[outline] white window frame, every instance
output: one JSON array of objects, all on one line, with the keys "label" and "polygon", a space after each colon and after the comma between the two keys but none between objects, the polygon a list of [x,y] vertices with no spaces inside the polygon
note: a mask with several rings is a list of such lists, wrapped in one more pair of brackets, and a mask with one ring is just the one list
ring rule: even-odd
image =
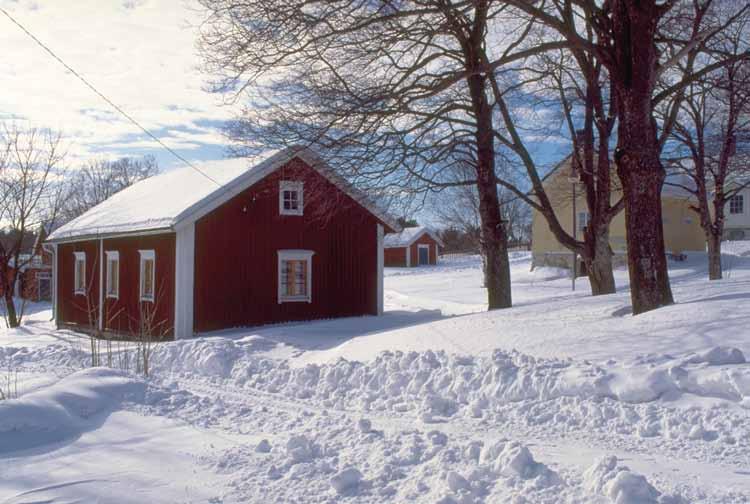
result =
[{"label": "white window frame", "polygon": [[[139,274],[140,281],[139,296],[140,301],[154,302],[156,289],[156,271],[155,250],[139,250],[140,259]],[[145,262],[149,260],[153,261],[152,274],[152,292],[149,296],[144,294],[145,285],[144,268]]]},{"label": "white window frame", "polygon": [[[106,298],[111,299],[119,299],[120,268],[119,251],[105,251],[106,259]],[[110,263],[116,261],[117,265],[117,283],[115,291],[111,292],[110,288],[112,283]]]},{"label": "white window frame", "polygon": [[[315,251],[307,250],[278,250],[278,269],[277,282],[278,304],[290,302],[303,302],[312,303],[312,257]],[[284,261],[291,261],[289,260],[300,261],[306,261],[307,265],[306,286],[306,295],[302,296],[288,296],[283,294],[282,272],[283,270],[282,266]]]},{"label": "white window frame", "polygon": [[[744,206],[745,208],[744,195],[742,194],[736,194],[729,199],[729,213],[732,215],[740,215],[744,214]],[[736,201],[738,201],[739,211],[734,211],[733,204]]]},{"label": "white window frame", "polygon": [[[285,215],[302,216],[304,207],[304,183],[300,181],[281,180],[279,187],[279,215]],[[297,193],[298,209],[284,209],[284,191],[293,191]]]},{"label": "white window frame", "polygon": [[417,260],[418,265],[423,265],[421,264],[420,259],[419,250],[424,249],[428,250],[427,251],[427,261],[426,265],[430,265],[430,248],[429,244],[416,244],[418,245],[418,249]]},{"label": "white window frame", "polygon": [[[86,253],[82,251],[75,251],[74,254],[74,295],[86,295]],[[83,278],[80,278],[79,273],[78,263],[79,261],[83,263],[83,266],[81,270],[83,274]],[[78,288],[80,284],[82,287]]]}]

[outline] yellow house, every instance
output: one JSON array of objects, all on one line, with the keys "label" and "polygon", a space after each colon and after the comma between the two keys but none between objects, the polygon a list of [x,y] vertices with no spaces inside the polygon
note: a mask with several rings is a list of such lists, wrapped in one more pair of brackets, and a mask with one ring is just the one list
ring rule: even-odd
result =
[{"label": "yellow house", "polygon": [[[689,208],[694,202],[692,195],[686,191],[666,184],[662,192],[662,207],[666,250],[668,254],[678,255],[688,251],[705,251],[705,236],[701,228],[697,214]],[[571,180],[571,157],[568,157],[554,168],[552,172],[545,177],[543,184],[552,204],[557,217],[566,232],[571,233],[574,228],[573,200],[574,184]],[[539,266],[555,266],[569,268],[572,262],[572,253],[558,242],[551,231],[545,218],[537,211],[533,209],[532,224],[532,268]],[[610,223],[610,245],[614,253],[613,261],[616,266],[626,264],[626,238],[625,217],[623,210]],[[589,215],[583,185],[578,183],[575,188],[575,223],[576,237],[582,240],[584,227],[588,224]],[[612,199],[613,203],[621,197],[622,193],[618,178],[613,171],[612,182]]]}]

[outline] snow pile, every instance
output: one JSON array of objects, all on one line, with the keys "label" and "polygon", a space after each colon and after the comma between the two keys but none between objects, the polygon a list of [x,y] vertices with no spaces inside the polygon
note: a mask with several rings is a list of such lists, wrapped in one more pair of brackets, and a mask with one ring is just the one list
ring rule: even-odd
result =
[{"label": "snow pile", "polygon": [[613,463],[600,462],[584,474],[564,469],[559,472],[536,460],[528,446],[520,442],[505,440],[471,440],[437,431],[412,430],[389,432],[379,431],[361,432],[356,421],[321,413],[303,413],[309,434],[292,434],[285,445],[281,444],[261,453],[244,446],[233,447],[220,455],[215,463],[216,467],[230,478],[230,493],[222,497],[229,501],[299,501],[301,495],[308,502],[337,502],[340,498],[365,503],[398,502],[430,502],[448,504],[504,502],[530,502],[548,504],[592,502],[676,504],[682,501],[663,495],[643,477]]},{"label": "snow pile", "polygon": [[685,502],[678,496],[663,495],[650,484],[644,476],[630,471],[627,467],[619,465],[616,457],[606,457],[599,460],[584,473],[584,485],[592,494],[606,496],[615,504],[680,504]]},{"label": "snow pile", "polygon": [[4,453],[32,448],[78,436],[83,432],[95,427],[102,419],[126,400],[139,401],[143,399],[145,388],[144,382],[117,371],[105,368],[93,368],[77,372],[64,378],[54,385],[25,395],[19,398],[0,402],[0,453]]},{"label": "snow pile", "polygon": [[367,503],[396,502],[439,502],[445,504],[491,502],[536,502],[540,503],[581,502],[585,492],[578,478],[565,478],[535,459],[527,447],[521,443],[501,440],[493,442],[472,441],[467,444],[439,431],[399,431],[386,434],[382,431],[361,432],[358,421],[347,421],[322,413],[305,415],[309,434],[292,434],[285,445],[275,446],[263,453],[241,446],[231,448],[217,458],[215,465],[223,473],[230,475],[232,492],[223,498],[230,501],[278,502],[299,501],[302,494],[308,502],[331,502],[341,498]]},{"label": "snow pile", "polygon": [[[74,368],[79,369],[85,365],[90,364],[90,358],[88,353],[71,345],[55,344],[39,347],[13,346],[0,346],[0,368],[5,369],[17,369],[28,364],[44,366],[54,368]],[[80,340],[83,342],[89,342],[86,340]]]},{"label": "snow pile", "polygon": [[152,368],[159,374],[181,374],[200,377],[229,379],[237,385],[302,399],[314,398],[326,401],[329,406],[358,405],[365,411],[375,407],[398,411],[417,410],[428,423],[432,418],[451,417],[467,407],[471,416],[481,417],[482,411],[494,405],[529,400],[549,400],[566,397],[589,399],[607,398],[631,404],[647,403],[660,399],[673,400],[686,393],[741,402],[750,396],[750,370],[741,351],[735,348],[717,347],[679,359],[667,356],[651,357],[625,365],[610,363],[606,366],[566,359],[541,359],[517,352],[496,350],[491,357],[466,357],[441,352],[381,352],[372,362],[362,363],[342,359],[332,364],[310,364],[295,369],[285,362],[254,355],[258,342],[240,343],[228,338],[205,338],[159,345],[152,356]]},{"label": "snow pile", "polygon": [[355,468],[347,468],[337,474],[331,478],[331,485],[338,495],[356,494],[359,485],[362,479],[362,474]]},{"label": "snow pile", "polygon": [[[400,415],[411,415],[428,425],[466,416],[492,423],[521,425],[530,432],[555,430],[568,435],[585,432],[605,439],[615,434],[635,440],[655,438],[697,458],[708,448],[724,458],[738,458],[750,448],[750,426],[742,413],[717,404],[707,407],[670,407],[670,403],[686,393],[729,401],[750,407],[750,365],[713,363],[740,362],[741,351],[734,349],[714,349],[677,359],[669,356],[651,356],[627,365],[610,363],[605,367],[584,361],[536,358],[516,352],[495,351],[492,357],[465,357],[439,352],[383,352],[368,364],[343,360],[330,364],[290,367],[288,363],[255,355],[252,347],[223,338],[207,338],[158,346],[152,359],[152,367],[173,376],[224,384],[245,394],[272,393],[333,409],[352,409],[362,413],[370,411],[390,411]],[[242,413],[206,397],[173,391],[161,398],[155,390],[147,401],[163,414],[172,412],[206,426],[244,417]],[[358,429],[365,434],[371,428],[365,421]],[[701,447],[697,443],[714,443],[714,448]]]}]

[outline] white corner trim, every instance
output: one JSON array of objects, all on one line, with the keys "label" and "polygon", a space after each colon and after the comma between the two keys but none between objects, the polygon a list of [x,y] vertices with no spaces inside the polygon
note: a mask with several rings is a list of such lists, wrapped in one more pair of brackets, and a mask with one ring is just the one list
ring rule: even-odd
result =
[{"label": "white corner trim", "polygon": [[[139,300],[142,301],[154,302],[156,293],[156,268],[155,251],[150,249],[151,250],[139,250],[140,259],[139,264]],[[145,282],[144,273],[144,263],[148,260],[153,260],[152,275],[152,295],[148,296],[144,295]]]},{"label": "white corner trim", "polygon": [[59,324],[60,320],[59,321],[58,294],[58,274],[59,276],[58,268],[58,246],[55,242],[53,245],[52,243],[53,251],[53,260],[52,277],[53,289],[52,296],[53,316],[55,323],[56,328]]},{"label": "white corner trim", "polygon": [[378,223],[376,226],[377,238],[377,314],[382,315],[384,311],[384,248],[383,244],[384,236],[384,229],[382,224]]},{"label": "white corner trim", "polygon": [[103,318],[104,320],[104,258],[103,239],[99,239],[99,257],[98,264],[99,268],[98,291],[99,296],[98,317],[98,329],[103,332],[104,326]]},{"label": "white corner trim", "polygon": [[[315,252],[311,250],[288,249],[286,250],[278,250],[277,291],[277,300],[279,304],[289,302],[303,302],[312,303],[312,278],[313,274],[312,267],[312,257]],[[306,286],[306,296],[286,296],[282,295],[282,263],[289,260],[306,261],[307,265]]]},{"label": "white corner trim", "polygon": [[[86,295],[86,253],[82,251],[75,251],[74,254],[74,295]],[[77,264],[79,261],[83,261],[83,269],[82,267],[83,278],[80,280],[78,270]],[[79,284],[83,285],[82,289],[77,288]]]},{"label": "white corner trim", "polygon": [[[119,273],[120,267],[119,255],[119,251],[105,251],[106,261],[105,282],[105,290],[106,298],[111,299],[119,299],[119,289],[120,277]],[[111,274],[110,262],[117,262],[118,279],[117,288],[116,292],[112,293],[110,291],[110,286],[112,281]]]},{"label": "white corner trim", "polygon": [[405,247],[406,259],[406,267],[411,267],[411,244]]},{"label": "white corner trim", "polygon": [[186,226],[178,228],[176,232],[175,294],[175,320],[174,339],[191,338],[194,334],[194,281],[195,259],[195,226],[193,222]]},{"label": "white corner trim", "polygon": [[[304,211],[304,183],[300,181],[281,180],[279,184],[279,215],[285,215],[302,216]],[[284,209],[284,198],[283,196],[285,191],[293,191],[297,193],[298,209]]]}]

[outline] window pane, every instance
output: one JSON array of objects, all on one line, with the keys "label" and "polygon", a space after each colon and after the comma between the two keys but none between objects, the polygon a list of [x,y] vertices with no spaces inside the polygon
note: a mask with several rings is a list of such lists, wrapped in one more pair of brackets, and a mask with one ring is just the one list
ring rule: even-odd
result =
[{"label": "window pane", "polygon": [[154,286],[153,284],[154,280],[153,276],[154,272],[154,261],[151,259],[147,259],[143,261],[143,269],[142,273],[143,277],[143,291],[142,295],[146,298],[153,298],[154,292]]},{"label": "window pane", "polygon": [[292,297],[299,296],[305,296],[308,294],[307,289],[307,261],[303,260],[283,260],[281,270],[281,292],[282,296]]},{"label": "window pane", "polygon": [[742,214],[744,211],[744,199],[743,195],[734,195],[730,200],[730,213],[735,214]]},{"label": "window pane", "polygon": [[295,295],[299,295],[301,296],[306,295],[306,261],[295,261]]},{"label": "window pane", "polygon": [[116,296],[118,294],[119,286],[119,280],[118,276],[119,272],[119,261],[115,260],[111,260],[108,262],[109,266],[109,272],[108,279],[109,281],[107,293],[110,295]]},{"label": "window pane", "polygon": [[85,271],[84,264],[85,264],[83,260],[77,259],[75,264],[76,270],[76,284],[75,286],[76,290],[80,291],[84,290],[85,286]]},{"label": "window pane", "polygon": [[291,190],[283,190],[283,204],[285,210],[298,210],[298,196],[297,191]]}]

